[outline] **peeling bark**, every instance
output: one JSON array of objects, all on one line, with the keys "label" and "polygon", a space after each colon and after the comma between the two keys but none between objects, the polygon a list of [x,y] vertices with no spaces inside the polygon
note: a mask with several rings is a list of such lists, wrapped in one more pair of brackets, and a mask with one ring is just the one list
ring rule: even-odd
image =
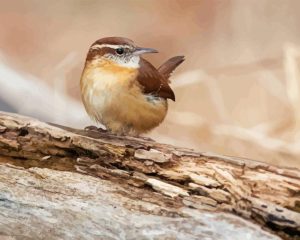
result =
[{"label": "peeling bark", "polygon": [[[67,239],[94,239],[98,237],[102,239],[248,239],[278,239],[275,235],[288,239],[298,239],[300,232],[300,171],[296,169],[281,168],[250,160],[199,152],[163,144],[141,138],[121,137],[102,132],[78,130],[56,125],[47,124],[31,118],[0,112],[0,185],[1,189],[0,194],[0,235],[41,239],[50,238],[44,234],[51,229],[52,239],[60,238]],[[26,223],[18,221],[20,217],[26,218]],[[63,222],[68,219],[69,223],[62,229]],[[78,219],[84,219],[82,225]]]}]

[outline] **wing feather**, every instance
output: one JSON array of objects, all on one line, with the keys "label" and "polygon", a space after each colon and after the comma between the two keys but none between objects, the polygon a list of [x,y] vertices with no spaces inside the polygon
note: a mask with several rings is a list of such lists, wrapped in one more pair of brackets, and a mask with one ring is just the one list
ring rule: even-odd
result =
[{"label": "wing feather", "polygon": [[138,81],[141,85],[145,94],[152,94],[155,96],[161,97],[166,99],[170,99],[174,101],[175,101],[175,95],[168,83],[168,81],[152,64],[145,60],[145,59],[141,58],[139,72],[137,78]]}]

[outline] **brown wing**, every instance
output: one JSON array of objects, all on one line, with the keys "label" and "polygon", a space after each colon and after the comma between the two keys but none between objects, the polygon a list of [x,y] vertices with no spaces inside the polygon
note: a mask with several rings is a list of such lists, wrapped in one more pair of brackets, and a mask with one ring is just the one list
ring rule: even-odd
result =
[{"label": "brown wing", "polygon": [[169,78],[172,73],[175,69],[176,68],[185,60],[184,57],[185,56],[176,56],[171,58],[161,65],[158,69],[159,73],[161,73],[165,78],[169,80]]},{"label": "brown wing", "polygon": [[139,72],[137,78],[138,81],[141,85],[145,94],[152,94],[166,99],[168,98],[174,101],[175,101],[175,95],[173,91],[168,84],[168,80],[162,75],[158,72],[158,71],[152,64],[145,60],[145,59],[141,58],[140,61],[140,65]]}]

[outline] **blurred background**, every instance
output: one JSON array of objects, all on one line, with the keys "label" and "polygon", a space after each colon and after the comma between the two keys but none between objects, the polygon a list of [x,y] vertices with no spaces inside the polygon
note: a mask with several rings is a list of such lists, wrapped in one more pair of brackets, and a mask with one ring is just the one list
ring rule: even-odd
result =
[{"label": "blurred background", "polygon": [[160,53],[145,57],[157,66],[172,56],[184,54],[187,60],[173,73],[172,86],[176,95],[176,103],[171,101],[167,118],[160,126],[148,135],[158,141],[196,149],[195,150],[251,158],[270,163],[292,167],[300,167],[300,1],[296,0],[152,0],[78,0],[56,1],[24,0],[0,0],[0,110],[14,112],[38,118],[42,120],[79,128],[92,124],[84,110],[79,96],[79,81],[88,48],[97,39],[109,36],[123,36],[134,40],[138,45],[158,49]]}]

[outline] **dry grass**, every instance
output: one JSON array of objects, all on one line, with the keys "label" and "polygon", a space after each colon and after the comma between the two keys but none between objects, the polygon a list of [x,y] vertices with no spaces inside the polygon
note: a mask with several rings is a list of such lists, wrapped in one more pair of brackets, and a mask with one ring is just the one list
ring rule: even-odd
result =
[{"label": "dry grass", "polygon": [[[172,111],[167,120],[169,126],[167,130],[163,128],[162,133],[153,133],[153,136],[167,142],[171,142],[177,145],[191,146],[211,151],[215,151],[225,154],[253,158],[270,163],[294,167],[300,167],[300,137],[299,133],[300,89],[300,52],[298,47],[290,44],[284,48],[283,58],[279,60],[283,63],[278,65],[278,59],[273,59],[272,69],[262,68],[260,63],[265,61],[261,61],[241,66],[228,66],[220,70],[216,69],[208,74],[201,70],[188,72],[183,73],[175,79],[174,87],[190,89],[197,85],[208,93],[209,98],[206,99],[206,104],[212,107],[216,112],[217,122],[210,122],[202,115],[194,112]],[[282,112],[277,119],[272,118],[268,118],[263,122],[258,122],[251,127],[244,127],[234,123],[234,118],[230,115],[230,111],[224,102],[224,98],[226,99],[218,82],[218,73],[222,71],[222,77],[226,79],[238,74],[240,79],[247,75],[251,74],[259,89],[265,91],[268,96],[268,101],[271,102],[275,99],[284,107],[284,111],[280,108],[275,108],[271,106],[274,111]],[[261,110],[259,106],[260,100],[254,103],[249,105],[245,112],[253,112]],[[181,136],[188,132],[188,137]],[[280,76],[285,76],[284,80]],[[178,128],[183,129],[178,132]],[[266,108],[270,107],[266,104]]]}]

